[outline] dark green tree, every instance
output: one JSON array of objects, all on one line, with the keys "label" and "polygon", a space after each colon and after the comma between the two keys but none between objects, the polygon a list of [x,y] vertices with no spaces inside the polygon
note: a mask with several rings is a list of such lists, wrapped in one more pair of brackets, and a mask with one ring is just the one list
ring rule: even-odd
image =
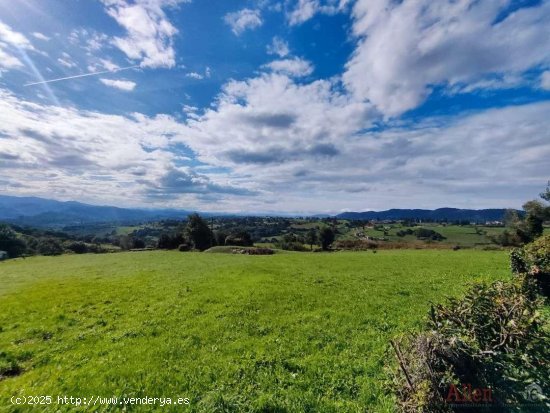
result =
[{"label": "dark green tree", "polygon": [[310,250],[313,250],[313,245],[315,245],[316,244],[318,240],[318,236],[317,231],[315,228],[310,228],[306,236],[306,240],[307,242],[310,246]]},{"label": "dark green tree", "polygon": [[199,215],[199,214],[195,213],[188,216],[188,219],[186,229],[186,234],[192,243],[194,248],[201,251],[208,249],[212,246],[214,237],[212,231],[206,221]]},{"label": "dark green tree", "polygon": [[229,234],[228,233],[223,231],[218,230],[214,232],[214,237],[216,245],[220,246],[224,246],[225,244],[226,238],[227,238]]},{"label": "dark green tree", "polygon": [[25,241],[14,231],[7,225],[0,224],[0,251],[6,251],[9,257],[14,258],[18,257],[22,255],[26,252],[27,247]]},{"label": "dark green tree", "polygon": [[326,227],[321,231],[320,236],[321,245],[323,250],[327,250],[331,247],[330,246],[334,241],[335,237],[335,233],[334,232],[331,228],[327,227]]},{"label": "dark green tree", "polygon": [[41,255],[52,256],[57,255],[61,255],[64,251],[63,247],[59,241],[55,238],[50,237],[48,238],[40,238],[38,246],[38,251]]}]

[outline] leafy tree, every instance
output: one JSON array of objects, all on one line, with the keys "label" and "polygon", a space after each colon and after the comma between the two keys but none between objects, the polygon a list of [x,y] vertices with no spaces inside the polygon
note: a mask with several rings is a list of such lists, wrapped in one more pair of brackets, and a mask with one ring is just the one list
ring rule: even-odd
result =
[{"label": "leafy tree", "polygon": [[86,244],[86,243],[79,241],[75,241],[70,243],[67,245],[67,248],[77,254],[83,254],[88,252],[88,248]]},{"label": "leafy tree", "polygon": [[186,233],[188,237],[192,243],[194,248],[198,250],[202,251],[211,247],[213,242],[213,233],[205,220],[196,213],[189,215],[186,229]]},{"label": "leafy tree", "polygon": [[127,235],[124,235],[119,237],[118,244],[122,250],[129,250],[133,248],[133,238]]},{"label": "leafy tree", "polygon": [[545,191],[540,194],[540,197],[546,201],[550,202],[550,181],[548,181],[547,186],[545,190]]},{"label": "leafy tree", "polygon": [[325,227],[321,232],[320,237],[321,245],[323,250],[327,250],[331,247],[330,246],[334,241],[335,237],[335,233],[334,232],[331,228],[327,227]]},{"label": "leafy tree", "polygon": [[221,231],[215,231],[214,236],[215,244],[220,246],[224,246],[225,244],[226,238],[227,238],[229,234],[227,232]]},{"label": "leafy tree", "polygon": [[164,233],[160,235],[157,245],[158,249],[177,249],[180,245],[185,243],[185,238],[180,234],[170,234]]},{"label": "leafy tree", "polygon": [[145,241],[139,238],[135,238],[134,240],[133,238],[132,247],[135,249],[142,249],[146,247]]},{"label": "leafy tree", "polygon": [[520,218],[516,210],[512,209],[507,209],[504,215],[504,224],[505,226],[510,228],[514,227],[520,222]]},{"label": "leafy tree", "polygon": [[64,250],[61,244],[57,239],[53,238],[43,238],[39,240],[38,251],[41,255],[51,256],[56,255],[61,255],[64,251]]},{"label": "leafy tree", "polygon": [[[525,218],[521,218],[515,210],[508,210],[504,216],[504,223],[507,228],[502,234],[492,237],[495,242],[504,246],[518,246],[531,242],[541,236],[544,230],[544,221],[550,220],[550,206],[543,202],[535,200],[527,202],[522,206],[525,213]],[[540,194],[541,198],[546,201],[550,201],[550,181],[545,191]]]},{"label": "leafy tree", "polygon": [[318,238],[317,231],[315,228],[310,228],[310,229],[307,234],[306,239],[307,242],[310,246],[310,250],[313,250],[313,245],[317,243]]},{"label": "leafy tree", "polygon": [[10,226],[4,225],[0,225],[0,251],[7,251],[9,258],[14,258],[18,257],[22,255],[26,252],[27,247],[25,241],[17,235],[18,234],[9,227]]}]

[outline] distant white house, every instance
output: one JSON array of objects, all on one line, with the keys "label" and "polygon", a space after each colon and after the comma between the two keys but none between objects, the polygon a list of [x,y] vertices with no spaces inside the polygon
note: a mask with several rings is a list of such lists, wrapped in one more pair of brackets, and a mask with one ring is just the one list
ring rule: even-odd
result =
[{"label": "distant white house", "polygon": [[0,251],[0,261],[4,260],[8,258],[8,253],[5,251]]}]

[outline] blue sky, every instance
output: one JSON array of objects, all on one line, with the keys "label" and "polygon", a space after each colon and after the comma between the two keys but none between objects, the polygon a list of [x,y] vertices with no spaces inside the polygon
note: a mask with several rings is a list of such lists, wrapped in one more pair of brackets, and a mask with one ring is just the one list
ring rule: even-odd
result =
[{"label": "blue sky", "polygon": [[207,211],[304,213],[415,207],[517,207],[541,191],[550,177],[550,1],[490,1],[286,0],[222,1],[182,0],[0,0],[0,192],[124,206],[193,208]]}]

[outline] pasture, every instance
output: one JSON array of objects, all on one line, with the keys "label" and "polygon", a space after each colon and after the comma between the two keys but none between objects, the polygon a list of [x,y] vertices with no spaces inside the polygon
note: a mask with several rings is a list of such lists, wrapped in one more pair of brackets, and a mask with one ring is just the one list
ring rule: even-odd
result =
[{"label": "pasture", "polygon": [[[70,255],[10,260],[0,263],[0,411],[19,411],[7,400],[14,395],[166,397],[189,397],[190,405],[183,407],[126,406],[126,411],[253,412],[360,412],[392,412],[394,400],[386,386],[385,364],[394,362],[387,342],[396,335],[419,327],[432,302],[441,302],[445,296],[459,296],[470,282],[510,278],[507,254],[502,251],[459,250],[389,250],[380,252],[294,253],[259,256],[152,251],[96,255]],[[80,411],[72,406],[41,406],[40,411]],[[96,406],[85,411],[111,411],[105,406]]]}]

